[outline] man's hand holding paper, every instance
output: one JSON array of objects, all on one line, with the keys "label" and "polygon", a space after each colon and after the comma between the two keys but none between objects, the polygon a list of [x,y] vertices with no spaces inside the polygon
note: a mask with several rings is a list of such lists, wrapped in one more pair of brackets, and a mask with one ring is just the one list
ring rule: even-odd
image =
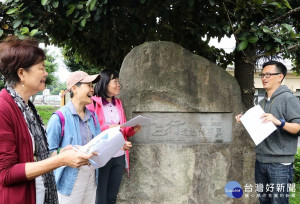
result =
[{"label": "man's hand holding paper", "polygon": [[268,113],[264,113],[261,117],[262,121],[264,122],[268,122],[270,121],[275,125],[279,126],[281,123],[281,121],[274,117],[272,114]]},{"label": "man's hand holding paper", "polygon": [[266,114],[259,105],[257,105],[247,111],[244,115],[240,116],[241,117],[236,116],[236,120],[238,121],[238,119],[240,120],[253,140],[256,145],[257,145],[261,142],[267,137],[274,131],[276,130],[276,126],[273,124],[272,119],[272,115],[270,114]]}]

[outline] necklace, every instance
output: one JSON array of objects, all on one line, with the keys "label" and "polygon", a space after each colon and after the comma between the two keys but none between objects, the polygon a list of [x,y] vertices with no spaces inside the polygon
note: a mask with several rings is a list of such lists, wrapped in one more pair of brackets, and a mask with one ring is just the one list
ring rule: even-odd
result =
[{"label": "necklace", "polygon": [[[275,99],[275,96],[272,100],[267,113],[270,113],[271,107]],[[264,98],[263,105],[263,109],[265,112],[265,100]]]}]

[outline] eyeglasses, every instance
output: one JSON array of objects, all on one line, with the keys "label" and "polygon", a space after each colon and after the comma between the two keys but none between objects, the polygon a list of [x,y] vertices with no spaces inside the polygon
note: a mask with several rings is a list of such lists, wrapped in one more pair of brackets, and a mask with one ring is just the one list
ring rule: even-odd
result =
[{"label": "eyeglasses", "polygon": [[264,74],[262,73],[258,75],[262,78],[264,77],[269,78],[272,76],[270,75],[278,75],[282,73],[266,73]]},{"label": "eyeglasses", "polygon": [[112,80],[111,81],[112,83],[116,85],[118,85],[116,84],[120,85],[120,81]]}]

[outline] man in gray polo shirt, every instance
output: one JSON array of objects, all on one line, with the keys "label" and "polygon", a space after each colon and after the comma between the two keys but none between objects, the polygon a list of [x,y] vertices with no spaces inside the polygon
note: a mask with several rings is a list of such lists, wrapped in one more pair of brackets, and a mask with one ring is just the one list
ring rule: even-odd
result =
[{"label": "man in gray polo shirt", "polygon": [[[259,103],[265,112],[261,117],[264,123],[270,121],[278,127],[274,132],[258,145],[255,148],[256,155],[255,172],[255,179],[256,185],[263,186],[263,192],[259,192],[259,200],[261,204],[277,203],[283,204],[288,203],[289,197],[289,191],[292,185],[294,168],[293,165],[297,151],[297,143],[300,130],[300,101],[292,93],[292,91],[285,86],[280,84],[288,71],[282,63],[275,61],[270,61],[262,65],[264,66],[261,74],[260,74],[263,86],[266,91],[265,96]],[[236,119],[239,123],[241,115],[237,115]]]}]

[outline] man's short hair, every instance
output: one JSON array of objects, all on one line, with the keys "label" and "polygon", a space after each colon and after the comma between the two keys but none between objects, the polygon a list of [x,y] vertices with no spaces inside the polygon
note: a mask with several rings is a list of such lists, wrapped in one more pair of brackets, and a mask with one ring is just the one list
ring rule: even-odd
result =
[{"label": "man's short hair", "polygon": [[267,61],[269,62],[265,62],[262,66],[264,70],[264,66],[265,67],[269,65],[275,65],[276,67],[277,72],[279,72],[283,74],[284,75],[284,79],[285,77],[287,72],[287,68],[286,67],[283,63],[276,61]]}]

